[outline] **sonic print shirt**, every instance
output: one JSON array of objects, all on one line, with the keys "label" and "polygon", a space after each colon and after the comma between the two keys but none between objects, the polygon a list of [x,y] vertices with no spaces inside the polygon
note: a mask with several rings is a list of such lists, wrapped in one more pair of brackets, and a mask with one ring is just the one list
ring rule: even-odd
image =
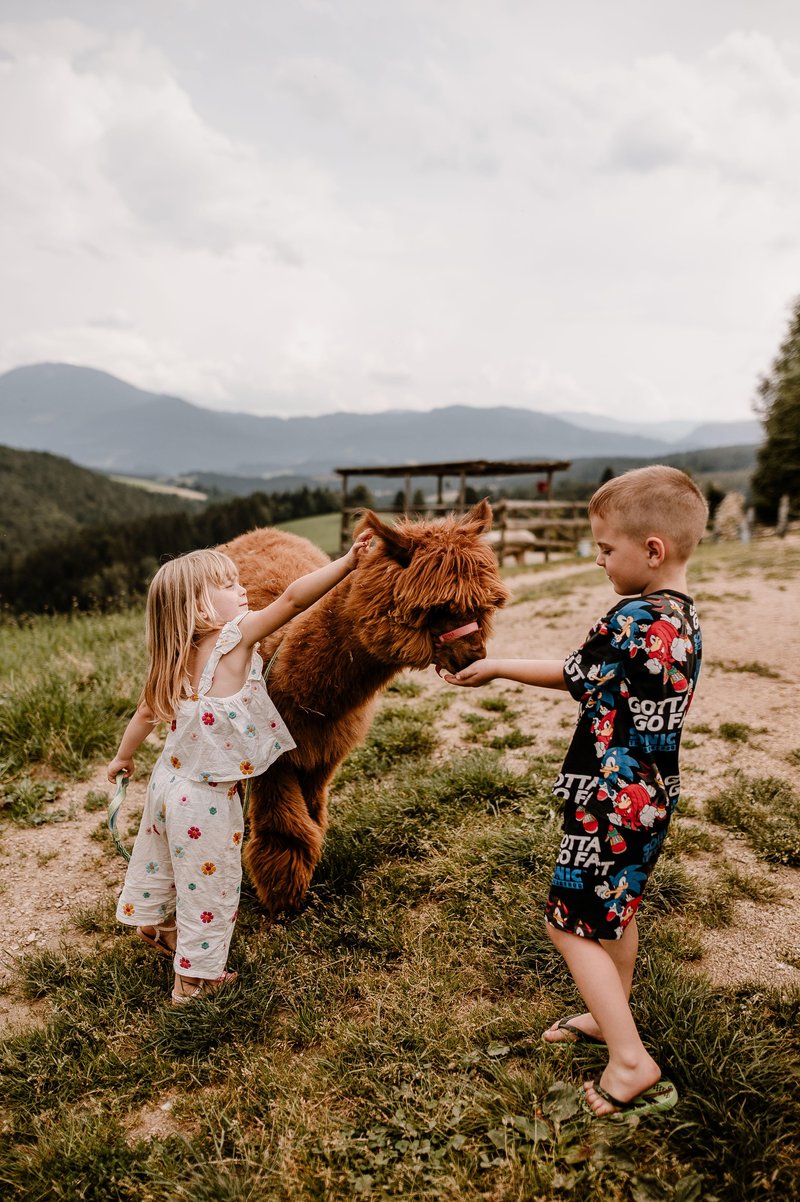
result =
[{"label": "sonic print shirt", "polygon": [[680,794],[679,748],[682,729],[698,678],[702,648],[700,626],[695,607],[690,597],[671,590],[665,590],[621,602],[594,625],[583,645],[568,657],[563,668],[566,685],[580,705],[576,728],[553,792],[564,801],[564,835],[548,904],[548,920],[565,929],[596,937],[618,937],[635,911],[645,883],[658,856],[670,816]]}]

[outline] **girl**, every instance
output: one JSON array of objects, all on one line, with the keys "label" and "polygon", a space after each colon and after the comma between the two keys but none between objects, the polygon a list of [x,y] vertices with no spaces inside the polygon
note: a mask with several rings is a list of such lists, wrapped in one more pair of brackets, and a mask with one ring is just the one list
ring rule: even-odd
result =
[{"label": "girl", "polygon": [[117,920],[136,927],[138,936],[174,963],[173,1005],[207,994],[237,976],[224,970],[240,893],[243,820],[238,781],[263,773],[278,756],[296,746],[265,689],[257,643],[313,604],[354,569],[371,542],[371,531],[362,533],[345,556],[293,582],[282,595],[262,610],[251,612],[234,562],[214,549],[191,552],[164,564],[153,578],[147,596],[146,623],[149,668],[141,699],[107,771],[112,783],[120,771],[130,778],[134,772],[134,753],[159,720],[170,723],[164,747],[150,779],[143,815],[117,908]]}]

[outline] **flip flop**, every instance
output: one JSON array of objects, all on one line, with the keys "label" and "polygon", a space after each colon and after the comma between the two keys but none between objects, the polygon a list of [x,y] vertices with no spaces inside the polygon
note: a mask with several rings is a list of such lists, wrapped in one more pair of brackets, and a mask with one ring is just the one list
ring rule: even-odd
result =
[{"label": "flip flop", "polygon": [[545,1032],[542,1037],[543,1042],[550,1045],[585,1043],[605,1045],[605,1041],[577,1027],[573,1021],[576,1015],[572,1015],[559,1020],[547,1031],[558,1030],[567,1032],[571,1038],[551,1040],[544,1038]]},{"label": "flip flop", "polygon": [[171,926],[154,926],[155,935],[146,934],[143,927],[137,927],[136,930],[138,937],[161,954],[172,959],[175,957],[175,949],[170,947],[162,937],[162,932],[171,932],[177,929],[175,925]]},{"label": "flip flop", "polygon": [[584,1097],[583,1102],[584,1107],[593,1118],[610,1118],[623,1117],[633,1114],[640,1115],[667,1111],[675,1106],[679,1099],[678,1091],[673,1083],[663,1078],[655,1084],[626,1102],[621,1101],[610,1094],[595,1081],[588,1082],[601,1098],[616,1108],[615,1112],[601,1115],[594,1111]]}]

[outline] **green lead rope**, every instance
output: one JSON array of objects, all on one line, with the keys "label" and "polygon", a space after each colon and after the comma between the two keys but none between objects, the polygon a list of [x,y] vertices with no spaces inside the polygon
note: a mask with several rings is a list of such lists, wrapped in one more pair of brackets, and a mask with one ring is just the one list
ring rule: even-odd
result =
[{"label": "green lead rope", "polygon": [[107,824],[116,848],[126,861],[130,860],[130,853],[122,842],[117,831],[117,815],[127,792],[128,779],[125,773],[121,771],[116,775],[117,789],[109,803]]}]

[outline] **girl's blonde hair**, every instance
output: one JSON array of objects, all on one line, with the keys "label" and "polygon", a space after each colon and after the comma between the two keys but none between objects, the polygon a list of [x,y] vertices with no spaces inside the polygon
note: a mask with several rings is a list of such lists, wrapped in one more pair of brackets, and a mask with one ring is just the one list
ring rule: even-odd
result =
[{"label": "girl's blonde hair", "polygon": [[149,656],[148,672],[141,699],[156,719],[171,721],[180,701],[186,694],[189,660],[197,638],[223,626],[214,611],[210,590],[215,587],[226,587],[238,580],[238,569],[229,557],[215,550],[201,550],[191,552],[164,563],[153,578],[148,591],[146,606],[146,639]]}]

